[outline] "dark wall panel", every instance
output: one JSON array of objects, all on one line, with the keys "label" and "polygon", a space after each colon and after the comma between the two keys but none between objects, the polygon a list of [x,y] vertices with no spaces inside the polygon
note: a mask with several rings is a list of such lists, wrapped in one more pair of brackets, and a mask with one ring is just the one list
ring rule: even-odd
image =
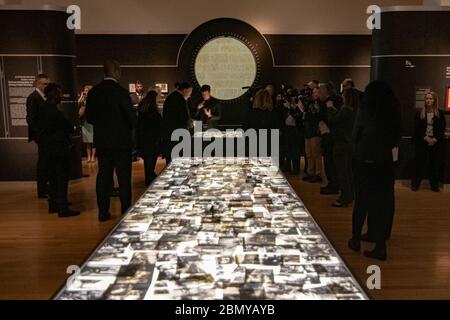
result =
[{"label": "dark wall panel", "polygon": [[363,35],[269,35],[265,36],[271,47],[277,65],[345,65],[349,64],[354,65],[366,65],[370,64],[371,47],[371,37]]},{"label": "dark wall panel", "polygon": [[6,118],[6,125],[7,131],[4,137],[13,138],[24,138],[28,137],[28,128],[26,122],[26,114],[25,99],[33,90],[33,78],[38,72],[38,57],[15,57],[7,56],[2,58],[2,61],[4,69],[4,73],[3,73],[5,86],[3,92],[5,103],[4,114]]},{"label": "dark wall panel", "polygon": [[[351,35],[269,35],[261,36],[250,26],[234,19],[219,19],[201,26],[188,35],[84,35],[76,37],[78,57],[77,62],[78,66],[77,71],[79,88],[86,83],[96,83],[102,80],[102,70],[100,66],[104,60],[111,58],[117,59],[124,66],[121,84],[126,87],[138,79],[149,87],[158,82],[168,83],[171,91],[177,81],[186,80],[193,82],[192,63],[199,46],[212,36],[226,33],[241,36],[256,48],[261,64],[261,78],[254,84],[260,86],[267,82],[272,82],[279,86],[283,84],[300,87],[309,80],[332,81],[338,85],[343,79],[349,77],[354,78],[359,89],[363,89],[370,79],[370,68],[371,36]],[[224,108],[223,125],[235,125],[241,123],[247,109],[243,104],[229,104]]]},{"label": "dark wall panel", "polygon": [[6,87],[4,80],[4,72],[2,63],[2,59],[0,56],[0,138],[4,138],[7,136],[6,129],[6,118],[5,111],[6,113],[5,98],[5,91],[4,87]]},{"label": "dark wall panel", "polygon": [[[159,67],[151,68],[126,67],[122,69],[122,78],[120,82],[123,87],[128,88],[129,83],[133,83],[137,80],[143,82],[146,86],[148,88],[152,86],[156,83],[169,83],[170,87],[170,90],[174,90],[174,84],[181,79],[179,70],[176,68],[163,68]],[[79,91],[84,84],[95,84],[100,82],[103,78],[103,69],[98,67],[91,67],[87,68],[83,67],[78,67],[77,70],[79,89]]]},{"label": "dark wall panel", "polygon": [[373,31],[373,55],[410,54],[408,55],[421,54],[448,54],[450,51],[450,42],[449,23],[450,11],[399,11],[395,12],[386,12],[382,13],[382,29]]},{"label": "dark wall panel", "polygon": [[0,34],[0,48],[3,49],[1,53],[15,54],[32,54],[53,53],[73,55],[75,51],[74,49],[73,32],[66,27],[66,21],[68,16],[65,12],[57,11],[49,11],[39,10],[35,11],[17,10],[0,10],[1,31]]},{"label": "dark wall panel", "polygon": [[104,60],[110,58],[116,59],[125,65],[175,65],[176,63],[178,52],[186,35],[79,35],[76,37],[77,47],[78,64],[87,65],[94,65],[103,64]]},{"label": "dark wall panel", "polygon": [[[77,119],[75,68],[75,41],[74,32],[66,27],[67,12],[52,10],[48,11],[40,10],[35,11],[21,10],[0,10],[0,18],[2,29],[0,33],[0,56],[2,67],[1,95],[3,99],[1,114],[7,116],[6,123],[7,128],[0,133],[0,180],[35,180],[37,151],[34,143],[28,143],[26,117],[26,98],[33,90],[34,77],[41,72],[46,73],[64,88],[64,102],[62,106],[68,118],[75,123]],[[72,159],[72,178],[81,177],[80,139],[75,136],[74,143],[75,147]]]},{"label": "dark wall panel", "polygon": [[450,79],[446,76],[447,67],[450,67],[450,11],[427,11],[399,12],[383,12],[382,17],[382,29],[373,31],[373,38],[372,79],[378,79],[386,81],[392,85],[402,104],[403,122],[402,127],[403,135],[411,137],[413,128],[413,118],[416,111],[416,88],[421,87],[431,88],[439,94],[441,108],[444,109],[446,97],[446,89],[450,84]]},{"label": "dark wall panel", "polygon": [[[373,50],[371,78],[386,81],[392,86],[400,100],[402,109],[402,133],[404,137],[401,146],[399,178],[409,178],[411,174],[411,166],[413,154],[413,149],[410,138],[413,134],[414,116],[417,111],[416,94],[417,89],[430,89],[438,93],[440,100],[440,108],[444,109],[446,100],[446,89],[450,84],[450,79],[447,74],[447,69],[450,65],[450,11],[396,11],[382,13],[382,29],[373,31]],[[441,159],[441,163],[448,163],[448,153],[445,159]],[[447,123],[450,118],[447,115]],[[423,105],[421,101],[419,107]]]}]

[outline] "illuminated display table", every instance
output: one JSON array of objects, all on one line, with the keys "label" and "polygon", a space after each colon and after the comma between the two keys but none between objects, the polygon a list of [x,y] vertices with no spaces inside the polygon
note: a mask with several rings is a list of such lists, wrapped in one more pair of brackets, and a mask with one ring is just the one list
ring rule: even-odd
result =
[{"label": "illuminated display table", "polygon": [[233,300],[242,299],[368,299],[365,294],[321,231],[285,178],[272,167],[270,159],[243,160],[239,163],[226,164],[222,158],[204,160],[176,159],[159,177],[81,268],[81,273],[57,295],[55,299],[148,299],[153,300],[168,299]]}]

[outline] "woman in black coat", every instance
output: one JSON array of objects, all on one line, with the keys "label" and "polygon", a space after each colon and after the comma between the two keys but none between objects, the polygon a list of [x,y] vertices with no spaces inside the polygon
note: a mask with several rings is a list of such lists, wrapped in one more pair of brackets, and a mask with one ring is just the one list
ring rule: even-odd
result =
[{"label": "woman in black coat", "polygon": [[145,185],[149,186],[156,177],[155,170],[156,163],[158,158],[162,135],[162,118],[158,110],[156,99],[157,99],[157,92],[152,90],[148,92],[147,96],[142,100],[139,107],[139,111],[137,133],[137,145],[139,153],[144,160],[145,178]]},{"label": "woman in black coat", "polygon": [[395,208],[395,197],[394,186],[395,182],[394,163],[395,159],[393,150],[398,147],[400,139],[401,115],[399,103],[389,85],[381,81],[374,81],[367,86],[361,108],[358,113],[353,135],[353,139],[355,146],[354,163],[355,201],[353,213],[353,235],[348,246],[353,250],[359,252],[363,225],[368,216],[369,236],[376,244],[375,250],[363,253],[368,257],[383,260],[387,260],[386,241],[389,239],[393,223]]},{"label": "woman in black coat", "polygon": [[434,192],[439,192],[439,169],[443,159],[446,124],[445,113],[438,109],[438,97],[435,92],[431,92],[426,95],[424,107],[416,114],[415,120],[413,141],[415,149],[414,168],[411,187],[413,191],[418,191],[424,174],[424,169],[428,168],[431,188]]},{"label": "woman in black coat", "polygon": [[360,96],[359,91],[353,88],[344,89],[343,96],[344,103],[342,108],[338,110],[334,106],[328,105],[328,122],[330,125],[331,134],[334,146],[333,149],[333,157],[336,171],[341,193],[339,199],[332,205],[336,207],[347,207],[354,201],[354,189],[352,167],[353,148],[352,135],[355,119],[355,115],[360,106]]},{"label": "woman in black coat", "polygon": [[245,130],[252,129],[258,130],[263,129],[274,129],[279,128],[279,124],[278,117],[275,116],[273,110],[273,101],[268,91],[264,90],[258,91],[254,99],[253,108],[248,111],[245,118],[243,126]]},{"label": "woman in black coat", "polygon": [[289,97],[289,101],[283,104],[283,115],[281,127],[281,135],[282,163],[282,168],[287,172],[289,172],[294,175],[298,175],[300,172],[300,161],[301,156],[304,151],[304,144],[305,140],[303,126],[303,113],[298,105],[298,99],[296,95]]},{"label": "woman in black coat", "polygon": [[[258,91],[255,97],[252,110],[251,108],[247,113],[243,125],[243,129],[246,130],[252,129],[256,130],[258,138],[258,143],[256,147],[258,157],[267,157],[272,156],[271,138],[273,133],[272,130],[280,128],[279,117],[273,110],[273,101],[269,92],[265,89]],[[260,141],[259,130],[267,130],[268,132],[267,139],[265,143],[268,149],[264,150],[260,150]],[[246,141],[246,155],[250,157],[257,156],[249,152],[254,150],[251,141]],[[261,153],[267,150],[267,154],[263,154]]]}]

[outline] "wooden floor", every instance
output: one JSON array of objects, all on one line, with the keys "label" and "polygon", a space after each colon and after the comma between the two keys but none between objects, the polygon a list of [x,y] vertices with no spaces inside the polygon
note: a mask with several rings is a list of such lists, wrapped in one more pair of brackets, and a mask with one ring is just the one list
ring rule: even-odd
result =
[{"label": "wooden floor", "polygon": [[[0,299],[49,299],[65,281],[67,267],[71,265],[81,265],[91,252],[119,220],[119,204],[117,199],[112,200],[112,210],[115,214],[115,220],[101,225],[97,220],[95,185],[96,165],[83,164],[84,172],[91,176],[70,183],[70,199],[76,208],[83,212],[80,217],[64,219],[48,214],[46,200],[36,200],[34,183],[0,183]],[[335,197],[319,195],[319,185],[312,185],[301,182],[298,177],[288,177],[291,183],[323,230],[356,277],[362,284],[366,283],[368,266],[375,264],[380,265],[382,272],[382,290],[368,292],[373,299],[450,299],[450,194],[449,189],[440,194],[435,194],[428,190],[424,190],[419,193],[412,193],[405,184],[399,182],[397,186],[397,211],[393,237],[389,245],[389,261],[381,263],[367,259],[347,249],[346,244],[351,232],[351,209],[337,209],[330,206]],[[144,190],[143,183],[143,167],[141,162],[133,164],[133,181],[134,199],[136,200]],[[162,168],[161,161],[158,166]]]}]

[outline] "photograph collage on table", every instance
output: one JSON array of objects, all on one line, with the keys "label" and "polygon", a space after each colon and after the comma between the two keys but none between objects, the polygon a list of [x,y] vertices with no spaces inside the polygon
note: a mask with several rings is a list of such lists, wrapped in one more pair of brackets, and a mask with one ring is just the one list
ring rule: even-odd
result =
[{"label": "photograph collage on table", "polygon": [[303,204],[281,173],[275,173],[269,159],[249,159],[244,162],[231,164],[219,159],[176,159],[160,176],[133,207],[124,219],[84,265],[79,276],[55,297],[62,300],[118,299],[123,300],[178,300],[182,299],[209,300],[271,299],[367,299],[366,295],[327,240]]}]

